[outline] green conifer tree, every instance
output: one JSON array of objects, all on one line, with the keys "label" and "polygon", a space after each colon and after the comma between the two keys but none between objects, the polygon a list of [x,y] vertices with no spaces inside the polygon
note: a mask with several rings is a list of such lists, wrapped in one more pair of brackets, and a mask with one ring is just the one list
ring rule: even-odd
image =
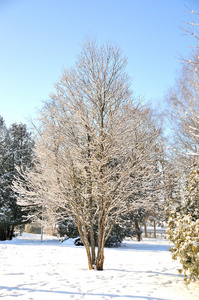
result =
[{"label": "green conifer tree", "polygon": [[24,214],[22,211],[22,207],[18,206],[16,200],[16,195],[12,188],[12,183],[17,173],[16,167],[19,166],[19,167],[23,166],[23,168],[30,168],[32,163],[33,155],[33,146],[34,144],[30,134],[27,130],[26,125],[22,124],[18,124],[14,123],[7,129],[4,122],[2,116],[0,119],[0,187],[0,240],[12,239],[14,230],[14,226],[21,224],[24,218]]},{"label": "green conifer tree", "polygon": [[169,226],[167,230],[169,239],[173,242],[175,246],[170,249],[172,253],[172,258],[180,261],[182,267],[179,271],[180,273],[184,272],[185,280],[188,284],[191,280],[195,281],[199,279],[199,167],[196,163],[195,165],[191,168],[190,175],[187,182],[186,189],[184,196],[178,204],[171,203],[168,209],[170,217],[169,217],[167,226]]}]

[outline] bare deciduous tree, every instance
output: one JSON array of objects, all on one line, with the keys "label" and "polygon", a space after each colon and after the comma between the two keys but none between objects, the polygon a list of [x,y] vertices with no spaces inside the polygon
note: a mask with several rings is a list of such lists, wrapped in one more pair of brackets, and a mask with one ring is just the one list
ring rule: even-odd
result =
[{"label": "bare deciduous tree", "polygon": [[182,70],[176,81],[174,86],[168,93],[167,99],[168,101],[169,110],[168,114],[173,128],[175,132],[175,143],[180,150],[182,158],[182,154],[186,155],[185,160],[192,160],[191,156],[198,157],[199,125],[199,106],[198,102],[199,92],[199,56],[198,41],[199,37],[198,28],[198,18],[199,14],[193,10],[187,8],[188,13],[190,13],[191,17],[191,23],[183,22],[187,25],[181,28],[185,33],[192,36],[196,39],[196,43],[195,47],[190,47],[191,49],[190,55],[186,58],[181,58],[182,62]]},{"label": "bare deciduous tree", "polygon": [[169,110],[168,115],[170,119],[174,132],[175,142],[175,146],[181,154],[182,158],[184,154],[186,160],[192,160],[191,156],[197,156],[199,151],[199,104],[198,100],[199,94],[199,51],[197,48],[190,56],[187,62],[184,62],[182,69],[182,72],[176,81],[174,88],[170,89],[167,97]]},{"label": "bare deciduous tree", "polygon": [[[52,211],[59,221],[67,215],[77,227],[87,253],[89,269],[102,270],[104,261],[104,246],[114,225],[122,214],[139,205],[152,201],[151,184],[156,167],[155,163],[157,156],[157,146],[160,142],[161,131],[153,118],[149,109],[145,108],[133,99],[128,76],[125,72],[126,59],[122,57],[120,49],[109,45],[103,45],[99,47],[93,42],[86,42],[74,67],[65,71],[56,88],[56,94],[51,94],[51,99],[44,107],[40,115],[40,122],[39,137],[37,143],[35,168],[29,173],[23,175],[29,184],[28,189],[23,187],[23,183],[16,179],[14,185],[19,194],[19,201],[29,205],[37,203]],[[140,202],[139,193],[141,185],[146,194]],[[97,254],[94,232],[97,227]]]}]

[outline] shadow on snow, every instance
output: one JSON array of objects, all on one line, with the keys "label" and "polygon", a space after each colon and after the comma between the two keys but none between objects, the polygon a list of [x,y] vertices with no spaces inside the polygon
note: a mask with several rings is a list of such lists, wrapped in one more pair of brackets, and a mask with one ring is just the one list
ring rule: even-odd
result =
[{"label": "shadow on snow", "polygon": [[[146,296],[139,296],[127,295],[111,294],[103,293],[105,294],[95,293],[83,293],[73,292],[61,291],[43,290],[32,289],[26,288],[22,286],[16,287],[10,287],[0,286],[0,290],[5,289],[3,290],[14,291],[18,291],[22,292],[24,291],[33,292],[51,293],[57,294],[72,295],[70,296],[76,295],[87,296],[85,295],[92,296],[96,296],[105,297],[103,296],[114,298],[121,298],[119,297],[132,299],[149,300],[169,300],[165,298],[154,297]],[[12,295],[15,297],[20,297],[23,295],[21,294],[19,295]]]}]

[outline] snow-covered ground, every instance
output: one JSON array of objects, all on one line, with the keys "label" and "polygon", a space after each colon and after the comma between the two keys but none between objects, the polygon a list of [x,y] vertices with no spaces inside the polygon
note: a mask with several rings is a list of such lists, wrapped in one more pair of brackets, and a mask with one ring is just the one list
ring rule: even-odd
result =
[{"label": "snow-covered ground", "polygon": [[87,262],[86,253],[84,247],[78,247],[73,245],[70,240],[60,244],[55,237],[44,236],[44,240],[41,244],[39,235],[23,234],[23,236],[10,241],[0,242],[0,299],[2,296],[6,300],[15,298],[22,299],[54,300],[65,299],[116,299],[120,300],[124,299],[143,300],[199,300],[199,288],[197,284],[192,284],[187,287],[184,283],[183,276],[178,274],[177,269],[179,267],[178,263],[172,260],[168,251],[169,245],[168,241],[157,239],[145,239],[139,243],[135,241],[124,241],[122,248],[105,248],[105,258],[104,271],[89,271],[87,267]]}]

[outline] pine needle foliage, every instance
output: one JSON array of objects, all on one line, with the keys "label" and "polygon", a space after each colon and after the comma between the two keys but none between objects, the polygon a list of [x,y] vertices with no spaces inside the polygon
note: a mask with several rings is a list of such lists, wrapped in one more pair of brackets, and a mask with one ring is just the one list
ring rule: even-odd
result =
[{"label": "pine needle foliage", "polygon": [[172,255],[172,259],[178,259],[182,267],[179,272],[184,274],[185,280],[187,282],[199,280],[199,167],[195,164],[192,168],[190,174],[187,184],[185,193],[184,198],[182,202],[176,206],[171,203],[169,207],[170,213],[169,211],[170,216],[168,220],[167,229],[168,237],[172,243],[174,243],[175,247],[170,248]]}]

